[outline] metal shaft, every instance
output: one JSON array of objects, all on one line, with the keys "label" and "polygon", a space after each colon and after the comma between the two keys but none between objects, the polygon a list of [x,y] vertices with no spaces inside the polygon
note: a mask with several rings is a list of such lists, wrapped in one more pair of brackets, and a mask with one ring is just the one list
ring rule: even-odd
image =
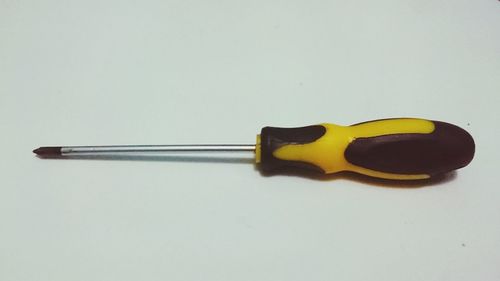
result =
[{"label": "metal shaft", "polygon": [[62,156],[94,155],[120,153],[149,153],[192,152],[251,152],[255,151],[255,144],[249,144],[237,145],[231,144],[208,144],[204,145],[122,145],[100,146],[62,146],[60,152]]}]

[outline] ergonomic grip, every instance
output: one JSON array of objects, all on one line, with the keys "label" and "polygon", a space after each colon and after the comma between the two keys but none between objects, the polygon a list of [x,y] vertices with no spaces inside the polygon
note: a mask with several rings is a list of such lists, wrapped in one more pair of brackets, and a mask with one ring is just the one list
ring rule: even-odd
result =
[{"label": "ergonomic grip", "polygon": [[342,126],[331,124],[323,124],[297,128],[287,128],[267,127],[263,128],[258,138],[256,149],[256,158],[262,170],[266,172],[286,170],[290,168],[303,168],[329,174],[341,171],[351,171],[380,178],[404,180],[423,179],[448,172],[465,166],[473,159],[475,148],[473,138],[464,129],[448,123],[421,119],[400,118],[370,121],[349,126]]}]

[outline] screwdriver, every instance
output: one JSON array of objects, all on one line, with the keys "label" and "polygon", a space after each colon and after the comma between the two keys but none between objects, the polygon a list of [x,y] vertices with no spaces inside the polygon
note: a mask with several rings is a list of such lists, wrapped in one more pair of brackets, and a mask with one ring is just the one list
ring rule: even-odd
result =
[{"label": "screwdriver", "polygon": [[123,145],[101,146],[57,146],[36,148],[33,152],[42,158],[65,158],[87,156],[107,156],[111,155],[173,152],[177,153],[224,152],[254,152],[256,165],[265,173],[285,172],[304,170],[313,171],[325,174],[330,174],[342,171],[349,171],[377,178],[397,180],[421,180],[444,174],[468,165],[474,157],[475,143],[470,134],[460,127],[444,122],[413,118],[394,118],[370,121],[347,126],[326,123],[309,126],[292,128],[264,127],[257,136],[256,144],[186,145]]}]

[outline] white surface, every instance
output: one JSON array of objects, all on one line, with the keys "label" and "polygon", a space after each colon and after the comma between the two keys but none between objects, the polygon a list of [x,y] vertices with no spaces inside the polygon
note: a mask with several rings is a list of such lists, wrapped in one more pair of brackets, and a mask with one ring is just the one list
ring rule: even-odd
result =
[{"label": "white surface", "polygon": [[[26,1],[0,0],[0,123],[2,154],[0,161],[0,280],[426,280],[500,280],[500,188],[498,183],[500,79],[500,6],[498,1],[387,1],[55,1]],[[31,150],[39,145],[80,144],[251,142],[263,125],[296,126],[327,122],[349,124],[375,118],[410,116],[447,121],[466,128],[475,138],[477,149],[475,160],[452,180],[419,189],[390,188],[346,178],[323,181],[291,176],[262,177],[251,165],[242,164],[141,161],[43,161],[33,156]]]}]

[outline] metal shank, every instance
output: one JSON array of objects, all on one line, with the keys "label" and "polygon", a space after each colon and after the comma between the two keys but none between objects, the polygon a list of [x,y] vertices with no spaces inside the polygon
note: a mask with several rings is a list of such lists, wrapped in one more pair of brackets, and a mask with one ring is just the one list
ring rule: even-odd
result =
[{"label": "metal shank", "polygon": [[251,144],[244,145],[222,144],[213,145],[210,144],[206,145],[122,145],[100,146],[66,146],[61,148],[61,156],[80,155],[92,155],[114,153],[150,153],[173,152],[240,152],[245,151],[250,152],[255,151],[255,145]]}]

